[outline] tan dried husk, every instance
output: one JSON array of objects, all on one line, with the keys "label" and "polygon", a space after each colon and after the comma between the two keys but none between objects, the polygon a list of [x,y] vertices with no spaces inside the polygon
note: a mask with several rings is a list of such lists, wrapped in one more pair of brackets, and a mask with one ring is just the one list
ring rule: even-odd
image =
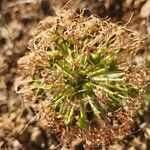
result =
[{"label": "tan dried husk", "polygon": [[[115,112],[109,113],[108,118],[101,120],[95,124],[94,123],[87,129],[79,129],[76,125],[66,128],[62,119],[55,117],[54,112],[51,110],[47,101],[42,101],[48,97],[37,97],[36,93],[33,93],[29,84],[24,86],[21,84],[16,84],[17,87],[21,87],[21,92],[17,91],[25,100],[29,100],[31,104],[37,113],[38,118],[45,126],[50,128],[57,133],[61,143],[65,143],[70,145],[71,141],[77,138],[83,138],[86,142],[86,148],[90,148],[96,145],[101,145],[103,141],[104,143],[108,143],[116,138],[121,138],[128,134],[129,129],[133,123],[133,119],[143,102],[143,97],[144,87],[146,83],[147,73],[147,69],[138,69],[133,63],[134,57],[141,46],[142,42],[136,34],[125,27],[114,24],[106,20],[102,20],[96,17],[92,16],[88,17],[84,17],[81,15],[75,15],[70,11],[64,12],[54,17],[49,17],[41,22],[38,27],[36,35],[33,37],[29,43],[29,47],[31,51],[28,55],[21,58],[18,62],[22,79],[26,81],[27,77],[31,77],[35,75],[40,74],[45,82],[50,80],[48,74],[44,74],[46,73],[37,71],[37,67],[41,65],[45,67],[49,65],[47,52],[45,51],[49,48],[54,49],[54,37],[52,33],[55,30],[69,42],[72,43],[71,35],[74,34],[77,42],[82,41],[88,35],[84,31],[90,29],[92,33],[95,37],[93,41],[89,46],[93,47],[95,42],[98,41],[102,47],[113,37],[115,37],[112,42],[110,48],[110,54],[117,49],[123,48],[123,51],[118,54],[118,67],[126,72],[127,82],[132,83],[140,87],[140,91],[138,97],[133,99],[131,97],[126,107],[125,108],[121,108]],[[83,43],[74,43],[77,44],[81,44],[81,48],[83,48]],[[93,34],[97,32],[99,33],[96,36]],[[38,101],[40,103],[34,103]]]}]

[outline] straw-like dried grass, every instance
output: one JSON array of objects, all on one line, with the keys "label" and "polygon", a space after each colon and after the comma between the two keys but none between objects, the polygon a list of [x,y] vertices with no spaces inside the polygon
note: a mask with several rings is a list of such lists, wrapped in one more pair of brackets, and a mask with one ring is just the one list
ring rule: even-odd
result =
[{"label": "straw-like dried grass", "polygon": [[[20,82],[19,85],[20,90],[17,92],[22,95],[24,99],[30,101],[37,113],[39,120],[56,132],[61,142],[69,144],[75,139],[79,137],[84,139],[88,148],[95,145],[101,145],[103,142],[108,143],[116,138],[124,137],[133,123],[133,118],[143,102],[143,96],[146,74],[145,70],[139,70],[133,63],[134,57],[139,49],[142,42],[135,33],[129,30],[125,27],[114,24],[106,20],[105,21],[93,16],[88,17],[84,17],[81,15],[76,15],[69,11],[63,12],[57,16],[48,18],[40,23],[37,30],[37,34],[33,37],[29,43],[30,53],[18,61],[22,76],[22,80],[25,78],[25,82]],[[63,115],[56,115],[51,105],[50,99],[58,93],[63,92],[66,82],[62,82],[66,76],[61,74],[58,69],[54,70],[50,69],[54,62],[54,58],[57,58],[57,61],[62,60],[69,62],[69,60],[73,71],[77,71],[77,59],[80,59],[84,54],[89,55],[99,48],[107,50],[107,56],[111,55],[115,56],[117,69],[118,70],[123,72],[125,79],[122,83],[124,88],[130,84],[136,85],[139,89],[135,96],[129,94],[125,105],[120,105],[113,111],[111,111],[111,105],[107,107],[107,92],[105,93],[101,92],[101,98],[106,107],[106,116],[101,119],[91,119],[90,124],[87,128],[81,129],[74,123],[68,127],[64,126]],[[78,56],[72,60],[69,56],[60,52],[57,47],[59,42],[58,39],[63,43],[67,43],[69,45],[69,49],[78,53]],[[80,108],[80,102],[73,103],[69,100],[65,104],[68,110],[70,105],[77,108]],[[33,85],[37,84],[41,82],[43,86],[49,90],[44,91],[42,87],[37,90],[33,89]],[[61,82],[62,85],[54,88],[48,88],[53,83],[58,84]],[[26,77],[31,81],[31,78],[33,84],[29,83]],[[75,117],[79,117],[76,113],[78,114],[78,112],[74,112]],[[74,122],[74,119],[70,120]]]}]

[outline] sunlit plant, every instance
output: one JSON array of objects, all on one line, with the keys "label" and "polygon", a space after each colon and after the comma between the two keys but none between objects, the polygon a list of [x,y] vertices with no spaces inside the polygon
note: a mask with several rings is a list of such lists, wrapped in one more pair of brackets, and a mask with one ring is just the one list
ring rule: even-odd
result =
[{"label": "sunlit plant", "polygon": [[[123,62],[125,67],[128,65],[127,58],[132,52],[139,44],[136,39],[132,40],[134,35],[124,28],[117,27],[117,26],[92,16],[88,18],[78,15],[73,16],[69,13],[62,16],[55,17],[50,22],[48,27],[42,26],[40,30],[44,30],[34,37],[29,45],[33,45],[32,52],[33,57],[31,58],[29,66],[31,66],[31,75],[32,79],[30,82],[30,87],[36,95],[37,99],[42,97],[42,101],[46,102],[49,109],[54,112],[55,117],[63,119],[66,126],[77,124],[81,129],[90,126],[91,121],[107,117],[108,112],[114,111],[121,107],[126,106],[130,100],[130,98],[138,95],[139,92],[137,84],[131,83],[127,80],[128,76],[127,70],[125,71],[124,67],[120,67]],[[129,39],[125,39],[126,35]],[[119,54],[123,53],[123,55]]]},{"label": "sunlit plant", "polygon": [[94,41],[88,36],[83,42],[85,46],[81,49],[76,45],[72,45],[66,40],[61,36],[54,33],[53,35],[55,39],[54,42],[55,50],[47,50],[46,52],[49,57],[49,66],[46,67],[42,66],[39,67],[43,68],[48,74],[48,76],[51,80],[46,83],[42,80],[38,82],[32,81],[33,87],[39,95],[47,91],[54,91],[47,99],[50,103],[49,107],[52,107],[56,114],[63,117],[65,125],[70,125],[74,119],[79,127],[83,128],[88,126],[90,122],[87,115],[89,112],[98,118],[106,116],[108,111],[118,108],[120,106],[126,106],[126,101],[129,97],[132,91],[138,92],[138,88],[130,84],[124,85],[125,79],[125,72],[118,69],[116,59],[118,51],[111,53],[109,51],[109,46],[107,45],[103,48],[98,45],[94,48],[88,46]]}]

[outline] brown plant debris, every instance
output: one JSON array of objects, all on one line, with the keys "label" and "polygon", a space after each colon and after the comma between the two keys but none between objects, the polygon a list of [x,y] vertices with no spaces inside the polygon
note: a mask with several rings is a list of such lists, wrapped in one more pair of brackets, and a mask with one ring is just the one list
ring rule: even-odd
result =
[{"label": "brown plant debris", "polygon": [[[30,102],[32,106],[35,110],[39,119],[43,124],[44,126],[48,127],[55,132],[60,142],[71,147],[71,141],[78,139],[83,139],[86,148],[100,148],[103,143],[108,144],[116,138],[121,138],[125,136],[133,123],[134,117],[143,102],[143,97],[144,87],[146,83],[147,69],[138,69],[134,63],[134,58],[142,42],[135,33],[123,27],[98,18],[94,16],[86,17],[74,14],[70,11],[64,12],[53,17],[49,17],[40,23],[38,27],[37,32],[34,37],[30,40],[29,45],[30,50],[29,54],[25,56],[18,61],[20,77],[16,82],[16,91],[23,97],[25,101]],[[55,57],[57,61],[62,60],[63,63],[67,58],[75,72],[78,68],[77,61],[78,57],[72,60],[68,53],[68,49],[77,52],[80,57],[85,54],[88,56],[92,53],[97,53],[98,49],[96,48],[107,49],[107,56],[115,56],[116,60],[116,66],[118,70],[124,72],[125,79],[122,83],[125,89],[130,84],[136,85],[139,89],[137,94],[133,90],[127,97],[126,104],[120,104],[114,110],[112,105],[107,105],[108,92],[105,90],[99,94],[99,98],[106,108],[104,117],[96,118],[91,115],[90,124],[87,128],[79,128],[76,124],[77,119],[79,125],[79,119],[77,118],[79,114],[77,110],[82,108],[78,99],[76,103],[74,103],[68,100],[65,104],[67,105],[67,109],[69,109],[71,105],[77,109],[72,117],[73,117],[71,125],[67,126],[64,123],[63,115],[57,115],[53,108],[51,106],[51,99],[55,98],[56,94],[63,92],[65,86],[63,80],[70,73],[69,71],[64,75],[59,72],[60,66],[56,70],[51,70],[51,66],[55,63]],[[34,85],[38,85],[40,81],[44,87],[44,89],[38,87],[38,90],[35,90]],[[62,86],[57,86],[54,88],[49,88],[49,86],[60,83],[61,82]],[[67,55],[59,52],[62,50],[67,50]],[[59,49],[58,46],[59,44],[65,44]],[[89,119],[91,112],[91,107],[89,110]],[[69,49],[65,46],[69,44]],[[94,63],[88,62],[90,64],[94,64],[96,66]],[[76,74],[72,75],[76,77]]]}]

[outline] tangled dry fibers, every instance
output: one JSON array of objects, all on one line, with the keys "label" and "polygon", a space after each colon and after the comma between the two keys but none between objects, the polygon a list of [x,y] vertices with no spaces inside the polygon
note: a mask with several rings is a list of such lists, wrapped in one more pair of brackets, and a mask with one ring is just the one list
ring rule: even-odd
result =
[{"label": "tangled dry fibers", "polygon": [[[38,27],[35,36],[30,40],[29,45],[30,52],[25,56],[20,59],[18,63],[20,76],[16,84],[17,93],[21,95],[24,99],[26,101],[31,104],[35,111],[39,120],[46,126],[56,133],[61,143],[65,143],[71,145],[71,141],[75,139],[80,138],[85,141],[86,148],[97,147],[104,143],[108,143],[116,138],[121,138],[127,134],[133,123],[133,119],[143,102],[143,95],[147,72],[143,69],[136,68],[136,64],[134,62],[134,58],[142,43],[138,36],[133,32],[129,30],[125,27],[114,24],[106,20],[102,20],[94,16],[86,17],[82,15],[73,14],[71,11],[63,12],[55,17],[49,17],[41,22]],[[51,83],[57,83],[62,75],[54,71],[50,73],[49,68],[51,65],[50,61],[57,56],[64,59],[68,59],[68,55],[64,57],[60,54],[59,56],[58,48],[56,48],[56,40],[60,36],[68,44],[70,49],[77,49],[79,54],[83,52],[87,54],[92,53],[98,46],[102,49],[107,49],[107,53],[116,56],[117,68],[125,73],[125,80],[122,84],[126,85],[129,83],[136,85],[139,89],[138,95],[134,98],[129,96],[125,107],[120,107],[114,111],[108,111],[107,116],[99,120],[92,119],[89,128],[81,129],[75,124],[66,127],[62,118],[61,115],[55,115],[55,113],[50,106],[49,100],[55,93],[62,92],[62,88],[57,88],[45,91],[44,93],[40,94],[35,90],[33,90],[33,85],[31,84],[31,80],[40,79],[45,87]],[[101,93],[105,105],[106,94]],[[77,65],[71,63],[73,68]],[[78,103],[74,104],[78,107]]]}]

